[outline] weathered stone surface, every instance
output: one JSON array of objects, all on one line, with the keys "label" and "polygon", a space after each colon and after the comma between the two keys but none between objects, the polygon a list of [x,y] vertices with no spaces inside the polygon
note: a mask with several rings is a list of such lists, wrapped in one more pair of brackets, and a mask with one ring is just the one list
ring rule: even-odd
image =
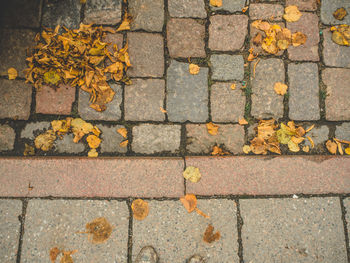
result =
[{"label": "weathered stone surface", "polygon": [[196,75],[189,74],[189,64],[185,63],[181,63],[173,60],[170,65],[167,72],[167,113],[170,121],[180,122],[184,122],[187,120],[194,122],[205,122],[208,118],[208,68],[201,67],[200,72]]},{"label": "weathered stone surface", "polygon": [[338,139],[346,140],[350,141],[350,123],[343,123],[343,124],[336,126],[335,137]]},{"label": "weathered stone surface", "polygon": [[238,119],[244,116],[245,105],[246,99],[244,94],[241,89],[241,84],[236,83],[235,91],[231,89],[231,83],[216,83],[211,86],[210,102],[211,100],[211,114],[213,122],[238,122]]},{"label": "weathered stone surface", "polygon": [[0,261],[5,263],[13,263],[17,262],[18,245],[20,237],[20,224],[19,217],[22,213],[22,202],[19,200],[0,200],[0,238],[1,236],[0,243]]},{"label": "weathered stone surface", "polygon": [[[34,262],[42,263],[48,262],[50,249],[56,247],[67,251],[77,249],[77,252],[72,255],[74,262],[127,262],[127,256],[128,231],[129,217],[129,211],[126,202],[122,202],[113,200],[106,201],[94,200],[34,200],[29,201],[26,214],[25,231],[23,239],[21,262],[25,263]],[[86,231],[85,225],[98,217],[102,217],[106,218],[113,228],[111,235],[103,244],[92,244],[87,234],[77,233]],[[57,261],[61,260],[61,255],[58,255]]]},{"label": "weathered stone surface", "polygon": [[80,10],[81,6],[78,1],[74,0],[69,0],[55,1],[45,0],[43,11],[42,24],[47,27],[54,28],[58,25],[65,26],[70,29],[79,27],[80,17]]},{"label": "weathered stone surface", "polygon": [[350,68],[350,59],[349,61],[350,53],[350,47],[346,46],[342,46],[338,45],[332,41],[331,36],[332,38],[332,33],[328,30],[330,29],[327,29],[323,30],[324,39],[323,44],[323,56],[324,62],[326,66],[339,67]]},{"label": "weathered stone surface", "polygon": [[300,11],[315,11],[317,8],[317,0],[286,0],[286,6],[294,5],[297,6]]},{"label": "weathered stone surface", "polygon": [[161,112],[160,107],[163,107],[165,94],[165,84],[164,80],[156,79],[150,79],[146,80],[140,79],[132,79],[132,85],[127,86],[125,89],[125,100],[124,104],[125,112],[125,119],[133,121],[164,121],[165,117],[165,113]]},{"label": "weathered stone surface", "polygon": [[244,61],[243,56],[239,55],[230,55],[222,54],[220,55],[213,55],[210,57],[210,61],[212,68],[212,79],[215,80],[243,80],[244,76]]},{"label": "weathered stone surface", "polygon": [[167,37],[169,53],[171,57],[205,57],[206,55],[204,47],[205,47],[204,36],[205,38],[205,25],[200,23],[193,19],[179,18],[172,18],[167,24]]},{"label": "weathered stone surface", "polygon": [[129,53],[130,59],[132,66],[128,71],[129,76],[136,77],[162,77],[164,73],[164,44],[162,36],[158,34],[140,33],[132,32],[127,34],[128,43],[129,47]]},{"label": "weathered stone surface", "polygon": [[[255,77],[251,76],[252,91],[253,93],[251,97],[252,99],[252,106],[251,113],[254,117],[259,118],[279,118],[283,116],[283,96],[276,94],[273,87],[276,82],[280,82],[284,83],[285,79],[285,72],[283,60],[279,59],[272,58],[268,59],[262,60],[257,64],[255,72]],[[253,65],[251,65],[251,70],[253,70]]]},{"label": "weathered stone surface", "polygon": [[256,4],[252,3],[249,7],[249,13],[250,19],[256,20],[257,19],[261,19],[265,20],[269,19],[279,21],[281,21],[284,13],[284,9],[282,5],[278,4],[273,4],[255,3]]},{"label": "weathered stone surface", "polygon": [[294,64],[292,63],[288,65],[289,91],[289,118],[293,120],[320,120],[319,95],[319,88],[318,69],[318,65],[315,63],[310,63]]},{"label": "weathered stone surface", "polygon": [[121,10],[121,4],[122,0],[91,0],[86,2],[85,12],[84,23],[88,24],[92,23],[97,24],[107,24],[112,25],[116,24],[120,22],[122,13]]},{"label": "weathered stone surface", "polygon": [[327,95],[325,100],[326,108],[326,119],[331,121],[348,120],[350,119],[350,108],[348,104],[350,100],[350,90],[348,84],[350,81],[350,69],[346,69],[326,68],[322,73],[322,79],[327,88]]},{"label": "weathered stone surface", "polygon": [[107,126],[105,125],[98,125],[98,127],[101,131],[102,133],[100,137],[101,137],[102,141],[100,147],[101,147],[100,152],[103,153],[116,153],[114,152],[120,153],[124,153],[127,151],[127,147],[121,147],[120,144],[123,141],[128,139],[129,138],[125,138],[116,131],[120,128],[125,128],[124,126],[118,125]]},{"label": "weathered stone surface", "polygon": [[111,88],[116,92],[112,101],[106,105],[107,109],[102,112],[98,112],[90,107],[89,98],[90,100],[90,94],[80,89],[79,93],[78,108],[79,115],[85,120],[101,120],[116,121],[121,118],[121,107],[123,92],[121,86],[117,84],[110,84]]},{"label": "weathered stone surface", "polygon": [[8,125],[4,124],[5,125],[0,125],[0,151],[6,151],[13,150],[14,148],[15,137],[16,135],[14,129],[12,128]]},{"label": "weathered stone surface", "polygon": [[123,47],[123,35],[120,33],[107,33],[104,39],[105,43],[106,42],[111,44],[107,47],[109,51],[114,53],[115,51],[113,47],[114,44],[117,45],[117,48],[120,49]]},{"label": "weathered stone surface", "polygon": [[169,0],[168,3],[168,7],[169,13],[171,17],[185,17],[202,18],[206,18],[207,14],[205,9],[205,5],[203,0]]},{"label": "weathered stone surface", "polygon": [[151,0],[128,0],[129,12],[132,14],[133,20],[131,24],[131,30],[139,29],[143,29],[148,31],[152,31],[161,32],[163,28],[164,22],[164,1],[156,0],[157,1]]},{"label": "weathered stone surface", "polygon": [[[210,222],[205,218],[194,213],[188,213],[179,201],[149,201],[150,211],[148,216],[142,221],[133,220],[133,261],[143,246],[152,245],[156,250],[160,258],[160,262],[182,263],[187,261],[190,257],[196,254],[203,256],[208,263],[220,262],[225,263],[239,262],[238,256],[236,207],[234,200],[204,200],[202,199],[198,201],[198,208],[210,216]],[[213,224],[214,232],[220,231],[221,237],[218,241],[208,244],[203,241],[203,235],[209,223]]]},{"label": "weathered stone surface", "polygon": [[181,125],[163,125],[145,124],[141,124],[141,125],[133,127],[132,132],[133,137],[132,146],[132,150],[137,153],[150,154],[156,153],[165,152],[175,153],[179,151],[181,136]]},{"label": "weathered stone surface", "polygon": [[1,79],[0,82],[0,118],[14,118],[22,120],[26,120],[29,118],[32,99],[32,87],[29,85],[24,83],[24,81],[16,80],[11,80]]},{"label": "weathered stone surface", "polygon": [[210,17],[209,34],[209,43],[208,45],[211,50],[224,51],[231,51],[240,50],[243,46],[248,30],[247,31],[248,21],[248,17],[245,15],[215,15]]},{"label": "weathered stone surface", "polygon": [[83,143],[81,139],[78,143],[74,143],[73,141],[74,135],[72,134],[66,134],[60,139],[61,138],[56,139],[54,146],[55,146],[55,150],[59,153],[66,153],[75,154],[83,152],[85,149],[84,143]]},{"label": "weathered stone surface", "polygon": [[[350,9],[350,2],[342,0],[325,0],[321,1],[321,20],[323,24],[331,25],[338,24],[350,24],[350,17],[349,13]],[[348,14],[344,19],[340,21],[335,18],[334,18],[333,14],[337,9],[343,7],[347,10]]]},{"label": "weathered stone surface", "polygon": [[[307,136],[311,137],[315,145],[315,149],[310,146],[312,146],[309,140],[307,139],[305,139],[304,144],[310,147],[310,150],[312,152],[316,152],[320,153],[321,152],[325,152],[326,148],[325,147],[325,142],[328,140],[329,136],[329,129],[327,126],[323,125],[322,126],[316,127],[314,127],[311,131],[307,133]],[[307,128],[310,126],[304,126],[303,127]]]},{"label": "weathered stone surface", "polygon": [[244,129],[241,125],[224,124],[220,124],[219,127],[218,134],[214,136],[208,133],[207,128],[205,124],[186,124],[186,133],[187,139],[186,144],[186,148],[189,153],[200,153],[209,154],[212,152],[213,146],[218,145],[216,146],[224,145],[224,149],[231,152],[235,154],[242,153],[242,148],[244,144]]},{"label": "weathered stone surface", "polygon": [[242,229],[242,239],[244,250],[244,260],[247,262],[276,262],[283,258],[283,262],[319,262],[320,258],[325,262],[347,262],[344,231],[341,212],[340,202],[338,198],[327,198],[291,199],[270,199],[240,200],[240,206],[242,218],[244,223]]},{"label": "weathered stone surface", "polygon": [[21,132],[21,138],[25,138],[27,139],[34,140],[37,135],[38,137],[39,133],[41,133],[49,129],[51,125],[50,122],[29,122],[31,123],[27,123],[23,130]]},{"label": "weathered stone surface", "polygon": [[225,10],[233,13],[234,12],[241,11],[245,6],[245,0],[223,0],[222,2],[222,6],[220,7],[216,7],[210,6],[212,10]]}]

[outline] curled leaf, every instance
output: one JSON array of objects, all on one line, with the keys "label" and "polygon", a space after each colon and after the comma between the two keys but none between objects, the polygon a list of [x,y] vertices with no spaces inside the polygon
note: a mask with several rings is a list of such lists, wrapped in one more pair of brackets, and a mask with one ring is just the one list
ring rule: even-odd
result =
[{"label": "curled leaf", "polygon": [[309,146],[303,146],[302,150],[307,153],[311,150],[310,149]]},{"label": "curled leaf", "polygon": [[299,11],[297,6],[287,6],[285,9],[285,15],[284,13],[283,18],[288,22],[295,22],[299,20],[302,15],[300,11]]},{"label": "curled leaf", "polygon": [[125,128],[121,128],[117,129],[117,131],[119,134],[125,138],[127,138],[127,129]]},{"label": "curled leaf", "polygon": [[141,199],[137,199],[133,201],[131,206],[133,213],[133,217],[138,220],[144,220],[147,216],[149,213],[149,207],[148,202],[145,201]]},{"label": "curled leaf", "polygon": [[220,239],[221,236],[219,231],[217,231],[214,235],[213,230],[214,232],[214,227],[210,224],[209,224],[205,231],[203,238],[203,241],[207,243],[211,243]]},{"label": "curled leaf", "polygon": [[187,180],[192,181],[190,182],[196,183],[200,180],[201,176],[201,174],[198,167],[188,166],[183,173],[183,177]]},{"label": "curled leaf", "polygon": [[127,147],[128,143],[128,140],[126,140],[122,141],[119,145],[121,145],[119,146],[124,148]]},{"label": "curled leaf", "polygon": [[88,237],[91,242],[97,244],[106,242],[110,236],[112,232],[112,227],[111,225],[106,218],[102,217],[99,217],[90,222],[86,224],[86,233],[89,233]]},{"label": "curled leaf", "polygon": [[9,68],[8,71],[8,76],[9,80],[15,80],[17,78],[18,74],[16,69],[14,68]]},{"label": "curled leaf", "polygon": [[312,148],[316,147],[315,146],[314,142],[310,136],[306,136],[306,138],[310,141],[311,147]]}]

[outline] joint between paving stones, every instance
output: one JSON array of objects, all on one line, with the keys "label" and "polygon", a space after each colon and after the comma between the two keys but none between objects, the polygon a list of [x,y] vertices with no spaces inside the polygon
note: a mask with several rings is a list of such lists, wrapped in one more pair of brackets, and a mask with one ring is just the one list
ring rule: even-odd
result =
[{"label": "joint between paving stones", "polygon": [[244,223],[241,215],[240,204],[239,199],[234,199],[236,205],[236,209],[237,227],[237,237],[238,251],[238,255],[240,263],[244,263],[244,254],[242,238],[242,228]]},{"label": "joint between paving stones", "polygon": [[346,215],[348,212],[345,207],[344,202],[344,197],[341,196],[339,197],[340,203],[342,218],[342,219],[344,230],[345,238],[345,242],[347,254],[348,262],[350,262],[350,256],[349,233],[348,223],[346,220]]},{"label": "joint between paving stones", "polygon": [[133,240],[133,214],[131,206],[132,202],[132,198],[131,200],[130,198],[126,201],[129,213],[129,219],[128,232],[128,236],[127,253],[127,261],[128,263],[132,263],[132,258]]},{"label": "joint between paving stones", "polygon": [[20,224],[19,239],[17,252],[16,259],[16,263],[21,263],[21,256],[22,252],[23,238],[25,230],[25,221],[26,213],[28,202],[29,201],[25,199],[23,200],[22,201],[22,214],[19,216]]}]

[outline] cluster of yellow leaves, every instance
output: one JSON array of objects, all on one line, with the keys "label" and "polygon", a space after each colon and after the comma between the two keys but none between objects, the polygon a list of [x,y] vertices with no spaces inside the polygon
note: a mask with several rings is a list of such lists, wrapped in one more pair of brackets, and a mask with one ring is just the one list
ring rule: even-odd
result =
[{"label": "cluster of yellow leaves", "polygon": [[336,44],[346,46],[350,46],[350,26],[345,24],[337,26],[335,26],[331,27],[332,35],[332,39]]},{"label": "cluster of yellow leaves", "polygon": [[133,213],[133,217],[138,220],[142,220],[146,218],[149,213],[149,207],[148,202],[145,201],[141,199],[137,199],[133,201],[131,206]]},{"label": "cluster of yellow leaves", "polygon": [[338,8],[333,14],[334,18],[336,18],[338,20],[343,20],[344,18],[347,14],[347,12],[345,8],[343,6],[342,8]]},{"label": "cluster of yellow leaves", "polygon": [[60,250],[59,248],[55,247],[50,250],[50,259],[52,263],[55,263],[58,256],[62,253],[62,257],[61,258],[60,263],[73,263],[72,255],[78,251],[76,250],[68,251]]},{"label": "cluster of yellow leaves", "polygon": [[[326,147],[330,153],[335,155],[338,151],[340,155],[343,155],[345,151],[345,154],[350,155],[350,141],[343,140],[335,138],[332,139],[334,140],[328,140],[326,143]],[[342,144],[348,145],[347,146],[344,151],[343,148]]]},{"label": "cluster of yellow leaves", "polygon": [[199,168],[192,166],[188,166],[183,173],[183,177],[187,180],[192,181],[190,182],[197,183],[201,178],[201,174],[199,170]]},{"label": "cluster of yellow leaves", "polygon": [[[63,83],[73,87],[78,86],[91,95],[90,100],[92,108],[98,111],[105,111],[107,103],[111,102],[115,93],[106,81],[108,73],[115,81],[121,81],[129,83],[129,78],[125,75],[127,69],[131,66],[129,56],[127,50],[127,46],[121,49],[114,45],[113,47],[114,53],[108,50],[109,43],[102,42],[107,33],[116,33],[114,29],[81,24],[79,29],[70,30],[63,26],[63,33],[59,33],[61,26],[57,26],[54,30],[50,29],[46,29],[36,35],[35,40],[37,43],[34,49],[33,55],[26,59],[29,67],[26,70],[26,82],[33,83],[36,88],[38,88],[45,84],[52,86],[56,86]],[[105,66],[108,62],[109,66]]]},{"label": "cluster of yellow leaves", "polygon": [[295,22],[299,20],[302,15],[302,13],[298,10],[297,6],[287,6],[285,9],[285,15],[284,13],[283,18],[288,22]]}]

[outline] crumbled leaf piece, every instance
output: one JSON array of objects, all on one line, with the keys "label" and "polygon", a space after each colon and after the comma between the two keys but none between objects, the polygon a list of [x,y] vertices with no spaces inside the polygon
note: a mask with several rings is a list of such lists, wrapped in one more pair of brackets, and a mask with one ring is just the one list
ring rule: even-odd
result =
[{"label": "crumbled leaf piece", "polygon": [[101,139],[99,138],[95,135],[89,135],[86,139],[90,148],[94,149],[98,148],[101,142]]},{"label": "crumbled leaf piece", "polygon": [[259,54],[254,54],[254,49],[252,48],[249,49],[249,54],[247,60],[248,61],[253,61],[258,55]]},{"label": "crumbled leaf piece", "polygon": [[258,29],[266,32],[267,31],[271,28],[271,26],[268,22],[260,20],[255,20],[252,24],[252,26]]},{"label": "crumbled leaf piece", "polygon": [[314,142],[310,136],[306,136],[306,137],[310,142],[312,150],[315,146]]},{"label": "crumbled leaf piece", "polygon": [[299,144],[305,140],[305,138],[304,137],[300,137],[292,136],[291,140],[296,144]]},{"label": "crumbled leaf piece", "polygon": [[92,133],[97,136],[100,136],[101,132],[99,128],[96,126],[94,126],[92,130]]},{"label": "crumbled leaf piece", "polygon": [[160,107],[160,111],[165,114],[166,113],[168,112],[162,107]]},{"label": "crumbled leaf piece", "polygon": [[262,34],[258,32],[253,39],[253,43],[257,46],[262,44],[263,38]]},{"label": "crumbled leaf piece", "polygon": [[8,71],[8,76],[9,80],[15,80],[17,78],[18,74],[16,69],[14,68],[9,68]]},{"label": "crumbled leaf piece", "polygon": [[302,149],[304,152],[308,153],[310,150],[309,146],[303,146]]},{"label": "crumbled leaf piece", "polygon": [[74,251],[62,251],[63,256],[61,258],[60,263],[74,263],[72,256],[73,254],[77,252],[77,250],[72,250]]},{"label": "crumbled leaf piece", "polygon": [[56,85],[60,82],[61,78],[59,74],[54,70],[50,70],[50,71],[44,73],[44,77],[43,79],[46,84],[52,85]]},{"label": "crumbled leaf piece", "polygon": [[222,5],[222,0],[210,0],[210,5],[216,7],[221,7]]},{"label": "crumbled leaf piece", "polygon": [[334,18],[336,18],[338,20],[343,20],[344,18],[347,14],[347,12],[345,8],[343,7],[339,8],[333,13]]},{"label": "crumbled leaf piece", "polygon": [[221,236],[219,231],[217,231],[214,235],[213,230],[214,232],[214,227],[210,224],[209,224],[205,231],[203,238],[203,241],[207,243],[211,243],[220,239]]},{"label": "crumbled leaf piece", "polygon": [[338,150],[341,156],[342,155],[344,154],[341,143],[335,138],[334,139],[334,140],[337,145]]},{"label": "crumbled leaf piece", "polygon": [[230,88],[232,89],[230,90],[235,90],[236,88],[236,84],[234,82],[233,84],[231,84]]},{"label": "crumbled leaf piece", "polygon": [[284,13],[283,17],[287,22],[295,22],[299,20],[302,15],[300,11],[299,11],[297,6],[293,6],[287,6],[285,9],[285,15]]},{"label": "crumbled leaf piece", "polygon": [[26,143],[25,144],[25,148],[23,154],[25,156],[31,156],[35,154],[35,150],[33,146],[31,146]]},{"label": "crumbled leaf piece", "polygon": [[192,63],[190,64],[189,65],[189,70],[190,74],[195,75],[197,75],[199,73],[200,69],[201,68],[197,65]]},{"label": "crumbled leaf piece", "polygon": [[122,136],[125,138],[127,138],[127,133],[128,133],[126,128],[120,128],[116,130],[118,131],[117,132]]},{"label": "crumbled leaf piece", "polygon": [[248,145],[244,145],[243,147],[243,151],[245,154],[249,154],[251,151],[251,147]]},{"label": "crumbled leaf piece", "polygon": [[35,138],[34,142],[35,146],[37,149],[41,149],[43,151],[49,151],[53,146],[55,139],[56,141],[56,136],[53,130],[47,130],[46,132],[41,134]]},{"label": "crumbled leaf piece", "polygon": [[56,260],[58,255],[61,253],[61,250],[56,247],[54,247],[50,249],[50,259],[52,263],[55,263]]},{"label": "crumbled leaf piece", "polygon": [[132,17],[129,15],[131,14],[125,13],[124,18],[121,24],[116,31],[117,32],[126,30],[130,30],[130,22],[132,21]]},{"label": "crumbled leaf piece", "polygon": [[288,143],[288,147],[290,151],[295,152],[299,152],[300,150],[300,146],[299,148],[298,144],[294,143],[291,139]]},{"label": "crumbled leaf piece", "polygon": [[98,151],[97,153],[96,149],[92,148],[94,149],[90,149],[88,153],[88,157],[94,158],[98,157]]},{"label": "crumbled leaf piece", "polygon": [[119,146],[124,148],[127,147],[128,143],[128,140],[126,140],[122,141],[119,145],[121,145]]},{"label": "crumbled leaf piece", "polygon": [[284,144],[288,144],[291,139],[291,135],[287,134],[283,129],[279,129],[278,131],[277,129],[276,135],[277,133],[277,138],[279,142],[279,143]]},{"label": "crumbled leaf piece", "polygon": [[243,14],[244,13],[248,10],[249,6],[245,6],[242,10]]},{"label": "crumbled leaf piece", "polygon": [[295,47],[302,45],[306,43],[307,37],[306,35],[300,32],[297,32],[292,34],[292,45]]},{"label": "crumbled leaf piece", "polygon": [[98,244],[106,242],[110,236],[112,232],[112,227],[111,225],[106,218],[102,217],[99,217],[90,222],[86,224],[86,233],[89,234],[88,237],[89,241],[95,244]]},{"label": "crumbled leaf piece", "polygon": [[348,148],[344,148],[346,149],[344,150],[347,155],[350,155],[350,147],[346,147]]},{"label": "crumbled leaf piece", "polygon": [[133,213],[133,217],[138,220],[144,220],[147,216],[149,213],[149,207],[148,202],[145,201],[141,199],[137,199],[133,201],[131,206]]},{"label": "crumbled leaf piece", "polygon": [[183,177],[187,180],[192,181],[190,182],[196,183],[200,180],[201,176],[201,174],[198,167],[188,166],[183,173]]},{"label": "crumbled leaf piece", "polygon": [[307,133],[312,130],[315,126],[315,124],[312,125],[308,128],[306,129],[305,133]]},{"label": "crumbled leaf piece", "polygon": [[230,154],[227,152],[223,151],[223,150],[222,148],[217,146],[213,146],[213,151],[212,149],[211,155],[218,156],[224,155],[226,154]]},{"label": "crumbled leaf piece", "polygon": [[295,132],[297,136],[298,135],[300,137],[304,136],[306,132],[303,127],[302,128],[301,126],[297,128]]},{"label": "crumbled leaf piece", "polygon": [[274,90],[278,95],[282,95],[282,96],[286,94],[288,87],[287,85],[280,82],[276,82],[274,85]]},{"label": "crumbled leaf piece", "polygon": [[240,118],[238,121],[239,124],[242,125],[247,125],[248,123],[246,119],[244,118]]},{"label": "crumbled leaf piece", "polygon": [[326,147],[331,154],[336,154],[337,150],[337,145],[336,143],[331,141],[332,140],[328,140],[326,143]]},{"label": "crumbled leaf piece", "polygon": [[207,129],[209,134],[213,135],[213,136],[217,135],[219,126],[214,124],[211,122],[210,122],[206,124]]}]

